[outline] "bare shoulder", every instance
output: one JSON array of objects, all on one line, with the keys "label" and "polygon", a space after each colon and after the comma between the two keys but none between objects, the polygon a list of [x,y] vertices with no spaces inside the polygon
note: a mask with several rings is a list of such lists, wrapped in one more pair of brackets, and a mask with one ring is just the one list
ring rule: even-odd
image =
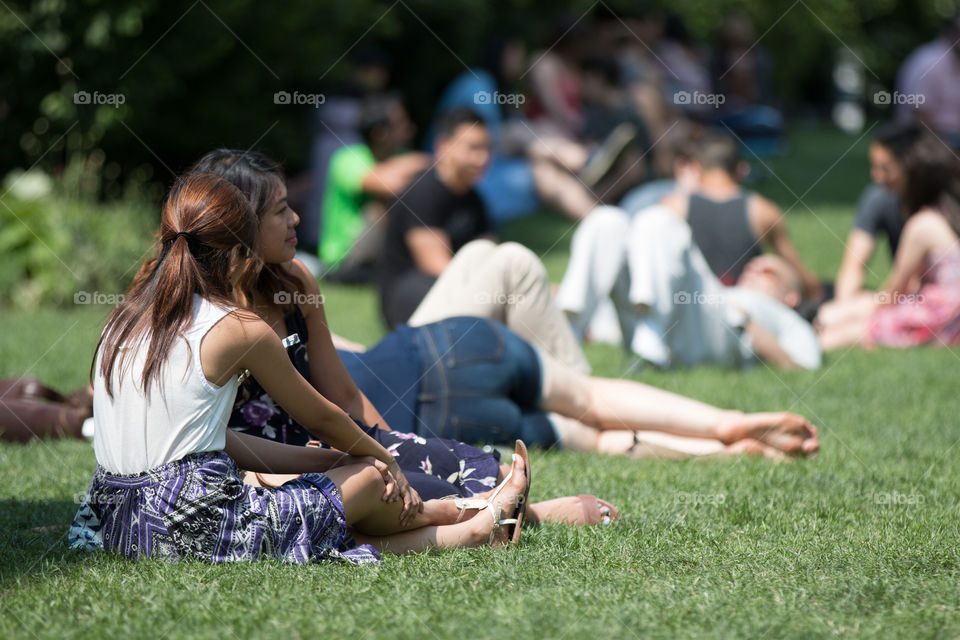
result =
[{"label": "bare shoulder", "polygon": [[925,208],[912,215],[905,224],[902,236],[904,242],[914,245],[923,250],[940,250],[948,247],[957,241],[957,235],[947,219],[937,209]]},{"label": "bare shoulder", "polygon": [[225,315],[208,333],[205,342],[210,341],[220,345],[224,350],[249,349],[252,345],[272,336],[274,338],[279,340],[272,328],[255,313],[245,309],[236,309]]},{"label": "bare shoulder", "polygon": [[256,351],[256,347],[280,340],[269,326],[261,318],[251,311],[236,308],[219,320],[205,335],[201,344],[200,355],[202,369],[208,380],[219,385],[225,384],[230,378],[244,368],[244,361]]},{"label": "bare shoulder", "polygon": [[757,221],[767,225],[773,224],[779,221],[782,215],[782,211],[776,203],[765,197],[755,193],[751,193],[748,198],[748,210],[753,218]]},{"label": "bare shoulder", "polygon": [[954,233],[947,220],[938,210],[930,208],[924,208],[909,217],[904,227],[904,232],[910,232],[916,234],[940,234],[949,230],[951,235]]}]

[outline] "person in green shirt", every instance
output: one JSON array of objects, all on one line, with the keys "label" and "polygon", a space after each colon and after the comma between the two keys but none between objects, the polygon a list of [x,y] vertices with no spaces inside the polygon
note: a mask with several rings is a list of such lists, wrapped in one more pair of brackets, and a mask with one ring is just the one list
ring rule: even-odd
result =
[{"label": "person in green shirt", "polygon": [[413,138],[414,128],[399,97],[393,94],[368,97],[364,102],[361,118],[361,132],[364,142],[343,147],[331,156],[323,205],[318,253],[329,278],[347,281],[366,281],[372,273],[371,267],[380,254],[386,222],[386,204],[406,188],[413,176],[427,168],[429,161],[429,154],[411,152],[396,154]]}]

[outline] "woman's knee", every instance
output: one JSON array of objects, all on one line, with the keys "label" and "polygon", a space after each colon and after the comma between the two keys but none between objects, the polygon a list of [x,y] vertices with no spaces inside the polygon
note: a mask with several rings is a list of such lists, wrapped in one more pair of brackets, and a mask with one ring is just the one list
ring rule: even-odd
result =
[{"label": "woman's knee", "polygon": [[385,487],[383,477],[379,470],[372,464],[366,463],[357,463],[331,470],[325,474],[338,486],[342,494],[351,493],[355,494],[380,491],[382,493]]}]

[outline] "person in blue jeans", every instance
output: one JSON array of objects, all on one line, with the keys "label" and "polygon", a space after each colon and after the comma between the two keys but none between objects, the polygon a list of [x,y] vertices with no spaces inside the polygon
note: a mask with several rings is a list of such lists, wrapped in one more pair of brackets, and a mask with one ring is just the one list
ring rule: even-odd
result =
[{"label": "person in blue jeans", "polygon": [[520,437],[532,445],[642,457],[681,457],[749,453],[778,458],[786,454],[808,454],[818,449],[816,428],[800,416],[787,413],[746,413],[724,410],[634,381],[589,376],[557,362],[498,322],[478,317],[453,317],[418,327],[401,326],[367,351],[356,345],[337,351],[352,379],[395,430],[472,442],[504,443]]}]

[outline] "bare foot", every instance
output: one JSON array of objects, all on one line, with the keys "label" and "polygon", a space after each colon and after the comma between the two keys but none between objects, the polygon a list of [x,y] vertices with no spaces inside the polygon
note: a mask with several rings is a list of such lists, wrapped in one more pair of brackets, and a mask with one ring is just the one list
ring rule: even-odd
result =
[{"label": "bare foot", "polygon": [[787,454],[796,455],[806,455],[814,453],[819,449],[817,428],[802,416],[786,412],[744,414],[733,412],[730,417],[721,421],[717,428],[718,439],[729,445],[745,439],[753,439]]},{"label": "bare foot", "polygon": [[575,525],[593,525],[608,524],[619,519],[620,515],[618,511],[612,504],[593,495],[581,495],[558,498],[531,504],[528,513],[541,522]]},{"label": "bare foot", "polygon": [[744,438],[726,446],[726,453],[733,455],[750,455],[761,456],[778,461],[791,461],[783,452],[776,448],[752,438]]}]

